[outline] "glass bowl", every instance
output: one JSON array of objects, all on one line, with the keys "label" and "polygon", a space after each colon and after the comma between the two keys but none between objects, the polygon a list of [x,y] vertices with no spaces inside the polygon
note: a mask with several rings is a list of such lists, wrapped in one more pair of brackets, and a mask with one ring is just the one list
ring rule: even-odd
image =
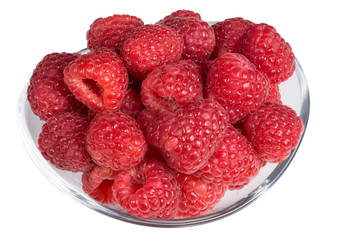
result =
[{"label": "glass bowl", "polygon": [[[298,145],[291,153],[288,159],[278,164],[272,164],[268,163],[252,181],[242,189],[237,191],[227,191],[224,198],[220,201],[212,211],[202,216],[182,219],[150,219],[146,220],[130,215],[118,206],[108,207],[88,197],[82,190],[81,173],[75,173],[59,170],[52,166],[43,158],[38,149],[37,141],[43,122],[36,116],[32,112],[26,95],[28,84],[23,89],[18,99],[17,112],[17,119],[19,131],[26,149],[29,155],[37,167],[45,176],[49,180],[61,191],[89,208],[113,218],[136,224],[158,227],[179,227],[195,225],[210,222],[230,215],[242,209],[255,200],[270,188],[280,177],[285,171],[294,157],[297,151],[304,134],[305,130],[302,135]],[[294,73],[291,78],[279,85],[283,103],[294,109],[302,119],[306,130],[309,115],[310,103],[308,87],[302,68],[296,59],[296,68]],[[79,53],[86,53],[85,49]]]}]

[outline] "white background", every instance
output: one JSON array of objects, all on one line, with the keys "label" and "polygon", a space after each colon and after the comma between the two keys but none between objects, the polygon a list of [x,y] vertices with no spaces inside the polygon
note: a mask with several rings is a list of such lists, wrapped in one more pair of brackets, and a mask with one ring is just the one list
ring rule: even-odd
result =
[{"label": "white background", "polygon": [[[0,136],[1,157],[0,174],[0,239],[195,239],[339,239],[338,229],[339,201],[338,195],[339,157],[338,123],[339,65],[339,19],[337,11],[336,1],[247,1],[243,0],[221,1],[160,1],[80,1],[36,1],[2,1],[0,5],[0,80],[1,113]],[[46,54],[56,51],[74,52],[86,47],[85,33],[95,18],[124,13],[138,16],[146,23],[154,23],[166,15],[178,9],[190,9],[200,13],[204,20],[223,20],[227,18],[240,16],[258,23],[265,22],[275,26],[280,33],[291,45],[304,70],[309,84],[311,97],[311,114],[306,134],[297,155],[283,176],[269,191],[248,207],[233,215],[215,222],[195,227],[171,229],[153,228],[134,225],[109,218],[85,207],[63,194],[48,181],[37,169],[26,152],[20,140],[16,125],[16,105],[19,92],[28,80],[35,66]]]}]

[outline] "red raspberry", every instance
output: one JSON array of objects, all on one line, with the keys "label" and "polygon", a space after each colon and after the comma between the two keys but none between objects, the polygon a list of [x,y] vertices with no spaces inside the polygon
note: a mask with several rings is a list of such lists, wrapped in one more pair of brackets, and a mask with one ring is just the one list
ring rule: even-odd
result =
[{"label": "red raspberry", "polygon": [[268,95],[265,101],[281,104],[282,104],[280,90],[279,91],[279,86],[276,84],[271,84],[269,90]]},{"label": "red raspberry", "polygon": [[220,22],[215,23],[212,27],[215,33],[216,42],[211,58],[215,59],[221,56],[226,53],[237,53],[239,44],[242,37],[248,28],[254,25],[254,23],[248,20],[246,20],[240,17],[235,18],[230,18]]},{"label": "red raspberry", "polygon": [[243,118],[238,121],[232,124],[232,125],[237,131],[241,133],[241,134],[246,136],[245,131],[243,125],[245,119]]},{"label": "red raspberry", "polygon": [[234,191],[239,190],[245,187],[248,183],[242,183],[244,184],[236,185],[229,185],[228,188],[229,191]]},{"label": "red raspberry", "polygon": [[249,183],[251,179],[257,175],[259,171],[261,162],[256,153],[253,147],[249,141],[231,125],[229,124],[227,128],[227,131],[220,145],[204,167],[196,172],[195,175],[205,182],[209,183],[231,185],[240,185]]},{"label": "red raspberry", "polygon": [[228,118],[231,123],[234,123],[243,117],[251,111],[259,107],[264,101],[268,95],[269,81],[263,74],[257,70],[255,66],[242,55],[234,53],[227,53],[220,58],[215,60],[208,74],[206,82],[206,91],[209,98],[213,98],[225,108]]},{"label": "red raspberry", "polygon": [[157,116],[156,113],[148,109],[145,109],[140,112],[141,113],[137,116],[136,120],[140,127],[143,131],[147,131],[146,130],[153,120],[155,120]]},{"label": "red raspberry", "polygon": [[34,70],[30,80],[30,82],[33,82],[41,80],[41,78],[50,77],[54,77],[59,79],[63,79],[64,76],[63,72],[65,67],[71,62],[79,57],[80,55],[76,53],[77,54],[67,53],[64,52],[60,53],[55,52],[47,55],[39,62]]},{"label": "red raspberry", "polygon": [[193,175],[188,175],[181,173],[177,173],[177,179],[179,186],[180,184],[181,191],[179,203],[179,208],[177,213],[177,217],[182,218],[199,216],[207,213],[212,210],[224,195],[227,189],[226,185],[222,184],[218,185],[211,183],[206,183]]},{"label": "red raspberry", "polygon": [[93,164],[89,155],[85,148],[85,132],[89,123],[87,116],[80,114],[68,113],[64,113],[57,116],[50,117],[44,125],[38,139],[39,149],[44,158],[57,168],[63,170],[75,172],[81,172],[89,170]]},{"label": "red raspberry", "polygon": [[201,20],[201,18],[200,14],[190,10],[178,10],[174,12],[164,18],[165,19],[172,18],[172,17],[189,18],[193,18],[199,20]]},{"label": "red raspberry", "polygon": [[122,208],[132,215],[135,215],[146,219],[153,218],[174,218],[178,208],[179,188],[175,177],[172,171],[164,164],[154,159],[146,161],[135,167],[127,170],[121,171],[119,173],[115,179],[113,186],[113,192],[115,197]]},{"label": "red raspberry", "polygon": [[[135,91],[131,89],[127,89],[127,93],[121,103],[119,110],[134,118],[141,112],[144,107],[143,108],[139,94]],[[90,109],[87,114],[91,121],[93,119],[98,112],[94,111],[95,110]]]},{"label": "red raspberry", "polygon": [[95,163],[101,166],[115,170],[128,169],[138,164],[143,158],[147,149],[147,141],[142,131],[134,119],[126,114],[121,112],[116,112],[106,111],[97,114],[90,124],[87,132],[86,141],[86,147],[92,158]]},{"label": "red raspberry", "polygon": [[219,145],[226,131],[227,121],[224,109],[217,103],[207,98],[206,100],[193,102],[182,108],[179,108],[172,112],[168,111],[163,112],[147,129],[147,134],[149,142],[159,148],[170,167],[175,169],[180,172],[190,174],[195,172],[205,165],[215,150]]},{"label": "red raspberry", "polygon": [[91,25],[86,35],[87,39],[87,45],[89,49],[95,49],[101,47],[106,47],[119,52],[121,51],[122,45],[128,36],[130,32],[139,27],[144,25],[143,21],[135,16],[114,14],[115,15],[104,18],[99,18],[94,21]]},{"label": "red raspberry", "polygon": [[179,60],[183,49],[183,39],[176,31],[168,27],[157,25],[145,25],[137,29],[131,33],[128,39],[124,42],[122,52],[121,54],[125,64],[132,76],[139,80],[143,80],[153,69],[161,65]]},{"label": "red raspberry", "polygon": [[77,99],[84,103],[88,107],[96,111],[104,111],[105,109],[116,110],[120,107],[121,102],[125,96],[128,83],[128,78],[127,71],[117,54],[106,48],[101,48],[83,55],[69,64],[64,71],[65,78],[64,79],[66,83]]},{"label": "red raspberry", "polygon": [[120,109],[119,110],[125,113],[134,118],[140,113],[143,108],[143,106],[141,102],[140,95],[135,91],[131,89],[129,89],[128,88],[127,93],[121,103]]},{"label": "red raspberry", "polygon": [[95,164],[94,168],[87,171],[83,173],[82,178],[82,184],[83,184],[82,188],[84,192],[92,198],[98,201],[107,205],[113,205],[117,204],[116,200],[113,194],[112,187],[114,180],[118,173],[118,172],[111,169],[102,167]]},{"label": "red raspberry", "polygon": [[275,28],[269,25],[265,24],[257,24],[247,30],[242,39],[239,45],[239,52],[245,55],[258,69],[260,71],[266,74],[272,84],[278,84],[288,79],[293,73],[295,69],[295,57],[290,46],[280,35]]},{"label": "red raspberry", "polygon": [[144,105],[149,109],[157,113],[160,113],[166,110],[173,110],[179,107],[181,107],[192,101],[203,99],[203,80],[200,71],[199,66],[193,62],[188,60],[182,60],[177,62],[164,65],[153,70],[142,83],[141,99]]},{"label": "red raspberry", "polygon": [[68,53],[52,53],[45,56],[37,65],[31,77],[27,92],[27,98],[30,104],[32,110],[40,119],[45,121],[49,118],[65,112],[80,112],[86,109],[84,105],[75,99],[75,98],[71,93],[64,81],[63,70],[69,63],[78,57],[77,55]]},{"label": "red raspberry", "polygon": [[208,23],[197,19],[192,18],[188,18],[172,17],[173,18],[162,19],[158,24],[170,27],[176,30],[183,37],[184,41],[184,47],[182,55],[183,58],[195,61],[200,61],[209,59],[215,44],[215,37],[213,29]]},{"label": "red raspberry", "polygon": [[259,156],[263,160],[274,163],[283,161],[289,156],[291,149],[296,147],[303,131],[303,126],[302,119],[297,115],[295,111],[287,106],[275,103],[266,102],[256,111],[245,117],[244,127],[248,138],[253,145]]},{"label": "red raspberry", "polygon": [[94,117],[99,113],[91,109],[90,108],[87,112],[88,119],[91,121],[95,118]]},{"label": "red raspberry", "polygon": [[[205,87],[205,80],[207,79],[208,73],[214,62],[214,60],[205,60],[203,61],[196,61],[196,63],[200,66],[202,77],[203,75],[204,85]],[[205,91],[204,94],[206,93]]]}]

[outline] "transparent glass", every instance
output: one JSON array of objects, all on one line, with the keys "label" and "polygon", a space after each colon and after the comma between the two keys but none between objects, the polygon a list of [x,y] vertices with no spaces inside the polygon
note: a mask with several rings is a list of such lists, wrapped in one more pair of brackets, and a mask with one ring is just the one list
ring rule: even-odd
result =
[{"label": "transparent glass", "polygon": [[[224,197],[211,212],[202,216],[191,218],[167,220],[163,219],[152,219],[146,220],[130,215],[118,206],[109,207],[97,202],[86,195],[82,190],[81,173],[73,173],[56,169],[43,158],[38,149],[37,140],[43,123],[31,110],[26,93],[28,84],[26,85],[19,96],[17,108],[17,120],[19,131],[26,149],[29,155],[37,167],[45,176],[49,180],[61,191],[87,207],[113,218],[132,223],[137,224],[158,227],[179,227],[195,225],[210,222],[230,215],[242,209],[250,204],[270,188],[280,177],[285,171],[294,157],[302,140],[304,133],[302,135],[298,145],[291,153],[288,159],[278,164],[267,164],[253,180],[246,186],[242,189],[237,191],[227,191]],[[294,109],[302,118],[306,131],[310,108],[310,103],[308,87],[306,79],[302,69],[298,61],[296,61],[296,68],[294,74],[285,82],[279,85],[283,103]],[[81,51],[83,54],[86,50]]]}]

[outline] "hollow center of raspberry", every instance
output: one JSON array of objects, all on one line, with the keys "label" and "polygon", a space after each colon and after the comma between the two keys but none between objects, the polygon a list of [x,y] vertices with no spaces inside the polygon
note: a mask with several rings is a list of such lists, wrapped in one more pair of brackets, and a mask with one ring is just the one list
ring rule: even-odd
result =
[{"label": "hollow center of raspberry", "polygon": [[101,96],[102,96],[104,89],[95,81],[91,79],[83,79],[83,82],[89,91],[100,97]]},{"label": "hollow center of raspberry", "polygon": [[134,187],[137,189],[143,188],[146,182],[146,176],[142,174],[138,174],[133,180]]},{"label": "hollow center of raspberry", "polygon": [[166,97],[161,97],[162,101],[166,103],[168,105],[172,106],[176,106],[177,104],[177,103],[176,99],[170,96]]},{"label": "hollow center of raspberry", "polygon": [[102,182],[97,189],[101,189],[99,190],[104,193],[108,193],[111,192],[111,189],[114,182],[114,180],[103,180]]},{"label": "hollow center of raspberry", "polygon": [[102,182],[97,188],[94,192],[94,194],[98,194],[100,193],[104,199],[105,202],[110,202],[112,198],[113,194],[112,190],[112,186],[114,182],[114,180],[110,180],[106,179],[108,180],[103,180]]}]

